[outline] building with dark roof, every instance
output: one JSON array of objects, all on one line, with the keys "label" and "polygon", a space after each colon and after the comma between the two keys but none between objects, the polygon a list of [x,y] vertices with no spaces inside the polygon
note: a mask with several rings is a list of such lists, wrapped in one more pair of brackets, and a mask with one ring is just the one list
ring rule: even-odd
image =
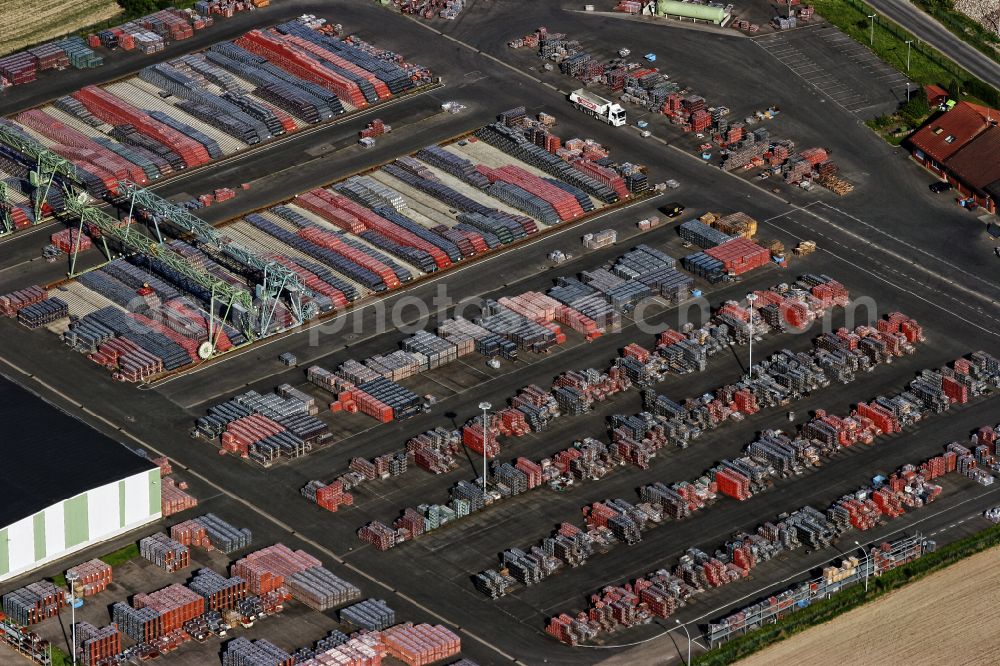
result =
[{"label": "building with dark roof", "polygon": [[151,462],[0,375],[0,421],[4,424],[3,463],[0,467],[0,581],[31,571],[41,565],[154,521],[161,516],[161,493],[159,468]]},{"label": "building with dark roof", "polygon": [[1000,190],[1000,130],[997,126],[1000,111],[965,102],[960,102],[951,109],[933,118],[911,135],[907,140],[912,156],[924,166],[953,185],[965,199],[971,199],[991,213],[996,213]]}]

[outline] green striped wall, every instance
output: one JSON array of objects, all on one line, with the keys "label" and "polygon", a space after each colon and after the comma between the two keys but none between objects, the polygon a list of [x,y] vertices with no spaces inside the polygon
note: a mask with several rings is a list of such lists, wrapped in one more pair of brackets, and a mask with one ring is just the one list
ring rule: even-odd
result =
[{"label": "green striped wall", "polygon": [[44,559],[46,555],[46,546],[45,515],[44,511],[36,514],[33,517],[34,547],[34,556],[36,561]]},{"label": "green striped wall", "polygon": [[8,573],[10,569],[9,562],[9,549],[7,528],[0,530],[0,575],[4,575]]},{"label": "green striped wall", "polygon": [[84,542],[89,539],[89,523],[87,494],[63,501],[65,534],[65,548],[70,548]]},{"label": "green striped wall", "polygon": [[148,482],[149,515],[153,515],[160,514],[162,507],[160,469],[157,467],[149,471]]},{"label": "green striped wall", "polygon": [[[88,499],[88,494],[84,493],[55,505],[47,510],[62,510],[64,526],[64,549],[69,550],[91,541]],[[36,562],[61,553],[48,552],[47,530],[53,527],[50,521],[46,521],[46,511],[41,511],[29,517],[32,530],[31,539],[26,543],[20,543],[13,545],[18,549],[14,554],[13,560],[20,571],[25,559],[21,549],[25,549]],[[146,479],[148,492],[148,516],[160,515],[161,509],[161,488],[160,469],[154,468],[148,472]],[[4,526],[0,531],[0,579],[11,572],[12,546],[9,540],[9,526]],[[129,500],[125,480],[117,482],[118,493],[119,527],[123,528],[127,525],[126,511]],[[133,497],[133,503],[138,499]]]}]

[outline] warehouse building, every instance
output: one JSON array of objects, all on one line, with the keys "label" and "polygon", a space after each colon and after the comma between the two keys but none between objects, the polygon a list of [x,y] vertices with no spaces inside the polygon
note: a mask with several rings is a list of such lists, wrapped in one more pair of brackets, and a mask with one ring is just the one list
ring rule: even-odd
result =
[{"label": "warehouse building", "polygon": [[28,572],[44,564],[154,521],[161,516],[160,468],[0,375],[0,422],[4,423],[3,463],[0,467],[0,582]]},{"label": "warehouse building", "polygon": [[949,110],[931,119],[909,137],[907,142],[914,159],[931,171],[947,181],[966,199],[970,199],[991,213],[996,213],[1000,194],[1000,139],[1000,129],[997,125],[1000,118],[999,110],[960,101]]}]

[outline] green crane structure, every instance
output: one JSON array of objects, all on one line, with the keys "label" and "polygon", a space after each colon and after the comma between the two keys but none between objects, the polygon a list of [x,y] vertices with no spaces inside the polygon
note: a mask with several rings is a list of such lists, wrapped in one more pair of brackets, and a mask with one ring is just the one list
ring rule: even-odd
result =
[{"label": "green crane structure", "polygon": [[[75,197],[67,197],[66,204],[67,212],[80,219],[75,246],[72,254],[71,275],[74,274],[75,262],[84,225],[92,225],[101,231],[102,239],[111,238],[120,244],[123,252],[130,254],[142,254],[156,259],[167,267],[209,291],[211,295],[207,344],[211,346],[199,351],[204,358],[213,353],[222,329],[220,324],[218,335],[214,333],[215,308],[216,302],[220,302],[226,307],[221,319],[225,322],[234,306],[249,314],[254,312],[253,299],[248,291],[211,275],[194,266],[183,256],[140,231],[134,230],[130,219],[123,227],[118,220],[99,208],[91,205],[86,193]],[[243,333],[251,340],[256,337],[252,322],[247,318],[242,321]]]},{"label": "green crane structure", "polygon": [[17,131],[10,125],[0,122],[0,143],[5,144],[35,162],[35,167],[30,173],[30,180],[35,189],[33,200],[34,216],[35,224],[41,221],[42,206],[46,201],[55,176],[59,174],[63,179],[65,184],[76,190],[80,183],[76,168],[72,162],[49,150],[36,140],[24,133]]},{"label": "green crane structure", "polygon": [[119,180],[119,194],[130,198],[129,220],[137,207],[145,211],[152,219],[158,239],[162,242],[159,224],[163,221],[193,236],[200,244],[212,248],[261,275],[260,292],[262,302],[257,315],[257,325],[261,335],[265,335],[271,325],[281,294],[285,294],[288,298],[295,326],[301,324],[304,318],[302,296],[308,293],[298,274],[280,262],[263,258],[181,207],[128,180]]}]

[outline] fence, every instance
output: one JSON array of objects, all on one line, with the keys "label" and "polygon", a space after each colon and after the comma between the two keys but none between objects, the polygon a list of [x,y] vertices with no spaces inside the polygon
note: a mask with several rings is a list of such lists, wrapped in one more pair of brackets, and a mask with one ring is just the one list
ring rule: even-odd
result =
[{"label": "fence", "polygon": [[[736,635],[741,635],[777,621],[819,600],[828,598],[839,591],[878,576],[896,567],[880,567],[877,560],[869,552],[859,563],[852,573],[837,581],[829,581],[823,577],[807,581],[729,616],[716,623],[710,623],[706,635],[712,648]],[[903,563],[913,560],[932,550],[932,542],[919,534],[892,542],[890,549],[879,558],[890,562]]]}]

